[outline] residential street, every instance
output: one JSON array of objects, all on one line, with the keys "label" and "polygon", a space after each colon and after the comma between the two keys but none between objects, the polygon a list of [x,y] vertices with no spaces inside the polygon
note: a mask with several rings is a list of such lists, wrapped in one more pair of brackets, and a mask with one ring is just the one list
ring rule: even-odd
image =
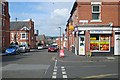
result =
[{"label": "residential street", "polygon": [[65,57],[63,58],[59,58],[58,53],[59,52],[50,52],[48,53],[46,49],[44,50],[34,50],[28,53],[21,53],[20,55],[2,56],[2,77],[5,78],[79,78],[77,79],[82,78],[118,78],[118,57],[116,56],[95,56],[91,57],[81,56],[77,56],[70,52],[66,50],[65,51]]}]

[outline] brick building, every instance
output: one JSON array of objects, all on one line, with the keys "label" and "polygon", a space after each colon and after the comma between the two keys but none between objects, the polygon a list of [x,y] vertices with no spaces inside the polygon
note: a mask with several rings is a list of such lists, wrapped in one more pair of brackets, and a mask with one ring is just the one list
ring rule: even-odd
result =
[{"label": "brick building", "polygon": [[[120,0],[76,0],[76,1],[74,4],[70,14],[71,14],[69,18],[68,23],[66,27],[67,31],[66,29],[68,44],[68,50],[69,48],[71,49],[70,45],[74,45],[75,49],[75,54],[78,55],[86,55],[90,53],[91,51],[93,54],[94,55],[109,55],[113,54],[116,55],[120,55],[120,50],[117,48],[120,47],[120,14]],[[70,22],[74,27],[74,31],[70,31],[68,27]],[[72,39],[74,39],[73,41],[69,41]]]},{"label": "brick building", "polygon": [[34,23],[31,18],[29,21],[14,21],[10,22],[10,43],[13,43],[18,42],[18,44],[27,44],[28,45],[29,44],[31,48],[36,48],[36,38],[34,32]]},{"label": "brick building", "polygon": [[10,18],[9,11],[8,2],[4,0],[3,0],[1,1],[0,2],[0,51],[3,50],[3,52],[5,48],[9,46],[10,40],[10,35],[9,37],[10,33],[9,31],[10,27]]}]

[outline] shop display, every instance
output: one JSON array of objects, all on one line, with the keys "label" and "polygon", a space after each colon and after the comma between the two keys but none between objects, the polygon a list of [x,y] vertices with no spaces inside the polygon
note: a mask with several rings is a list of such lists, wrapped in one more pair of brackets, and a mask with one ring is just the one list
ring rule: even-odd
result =
[{"label": "shop display", "polygon": [[[95,37],[91,36],[90,38],[91,42],[90,40],[90,50],[95,51],[109,51],[110,42],[109,37],[108,35],[98,35],[100,36],[97,35],[96,37],[94,36]],[[97,39],[97,40],[96,41],[96,39]]]}]

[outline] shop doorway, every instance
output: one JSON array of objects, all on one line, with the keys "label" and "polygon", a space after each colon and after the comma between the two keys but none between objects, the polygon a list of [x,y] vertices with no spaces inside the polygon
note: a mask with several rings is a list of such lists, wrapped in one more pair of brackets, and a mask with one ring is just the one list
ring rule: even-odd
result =
[{"label": "shop doorway", "polygon": [[79,39],[79,55],[85,55],[85,36],[80,36]]},{"label": "shop doorway", "polygon": [[115,38],[114,51],[114,55],[120,55],[120,48],[119,50],[120,46],[120,34],[115,34]]}]

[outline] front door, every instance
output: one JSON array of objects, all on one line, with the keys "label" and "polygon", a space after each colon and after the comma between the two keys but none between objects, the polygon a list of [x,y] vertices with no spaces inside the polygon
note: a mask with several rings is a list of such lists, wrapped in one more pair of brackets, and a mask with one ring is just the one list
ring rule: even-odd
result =
[{"label": "front door", "polygon": [[85,36],[80,36],[79,39],[79,55],[85,55]]},{"label": "front door", "polygon": [[116,34],[115,36],[115,40],[114,49],[114,55],[120,55],[120,34]]}]

